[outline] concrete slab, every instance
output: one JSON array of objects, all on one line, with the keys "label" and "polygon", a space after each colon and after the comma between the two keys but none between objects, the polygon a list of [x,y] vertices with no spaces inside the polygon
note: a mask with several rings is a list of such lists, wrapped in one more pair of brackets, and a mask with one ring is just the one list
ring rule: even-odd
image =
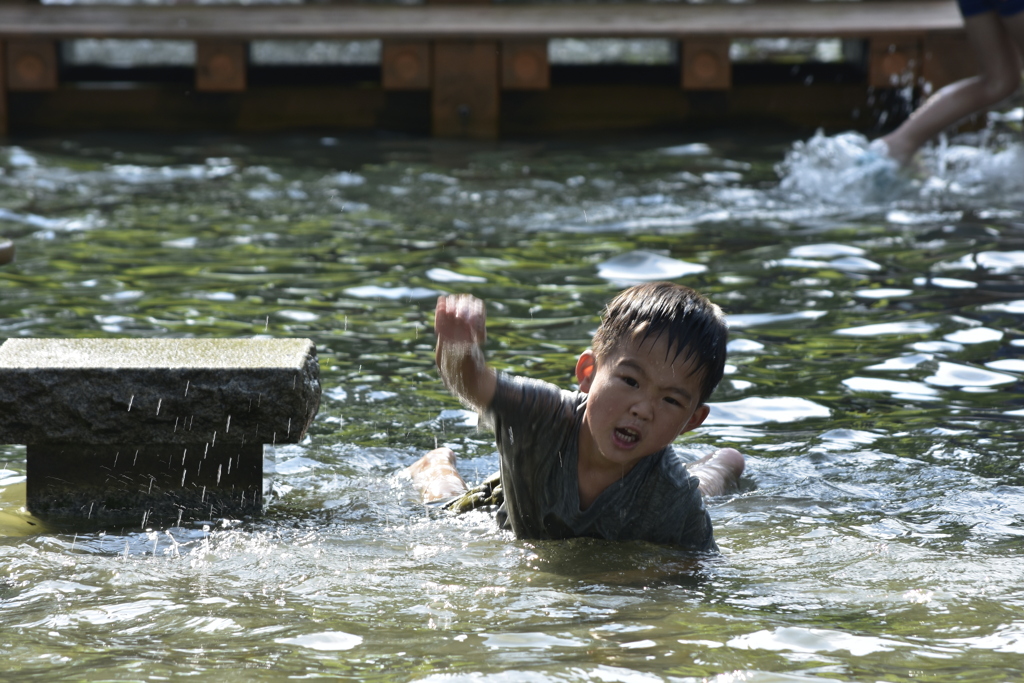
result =
[{"label": "concrete slab", "polygon": [[296,443],[303,437],[318,409],[320,397],[319,371],[314,343],[304,339],[8,339],[0,348],[0,444],[41,444],[116,445],[174,444],[189,445]]}]

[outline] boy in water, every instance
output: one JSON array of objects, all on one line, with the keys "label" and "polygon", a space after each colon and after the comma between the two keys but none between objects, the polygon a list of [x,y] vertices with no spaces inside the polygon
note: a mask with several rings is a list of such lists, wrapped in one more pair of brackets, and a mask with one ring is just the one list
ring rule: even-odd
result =
[{"label": "boy in water", "polygon": [[939,90],[894,131],[881,139],[889,156],[902,166],[908,165],[917,151],[929,140],[964,117],[998,103],[1014,93],[1021,82],[1021,57],[1024,53],[1024,0],[958,0],[967,37],[980,66],[980,75],[953,83]]},{"label": "boy in water", "polygon": [[[500,459],[500,481],[505,497],[497,521],[521,538],[597,537],[612,540],[643,540],[697,550],[717,550],[702,495],[720,495],[737,481],[744,468],[743,456],[735,449],[722,449],[687,467],[670,445],[678,436],[699,426],[710,412],[706,402],[723,375],[728,327],[720,309],[692,289],[668,282],[641,284],[621,292],[608,306],[591,348],[581,354],[576,365],[579,392],[564,391],[549,383],[499,374],[486,364],[482,350],[486,337],[484,303],[469,295],[441,296],[436,306],[437,363],[446,386],[467,405],[480,411],[494,428]],[[456,470],[454,453],[444,447],[430,452],[406,470],[426,502],[464,494],[467,486]]]}]

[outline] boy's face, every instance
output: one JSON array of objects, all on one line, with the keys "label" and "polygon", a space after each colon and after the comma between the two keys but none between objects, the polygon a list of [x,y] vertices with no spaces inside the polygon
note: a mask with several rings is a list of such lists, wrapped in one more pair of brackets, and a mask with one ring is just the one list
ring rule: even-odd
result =
[{"label": "boy's face", "polygon": [[581,464],[588,467],[619,468],[625,473],[641,459],[660,450],[681,434],[699,426],[709,414],[708,406],[700,403],[700,372],[695,373],[693,359],[686,361],[672,349],[670,354],[665,338],[660,337],[640,343],[630,341],[620,344],[599,362],[589,349],[579,358],[576,370],[580,388],[588,397],[579,443]]}]

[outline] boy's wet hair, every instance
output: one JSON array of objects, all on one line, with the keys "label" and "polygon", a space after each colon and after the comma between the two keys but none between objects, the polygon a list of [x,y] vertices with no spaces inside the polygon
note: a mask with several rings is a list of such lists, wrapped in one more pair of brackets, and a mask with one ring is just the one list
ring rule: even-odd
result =
[{"label": "boy's wet hair", "polygon": [[652,282],[631,287],[621,292],[607,305],[600,325],[593,338],[592,349],[599,363],[622,343],[632,341],[641,344],[648,339],[655,340],[662,335],[667,335],[669,354],[674,354],[673,362],[682,355],[684,362],[694,358],[696,371],[702,372],[700,402],[705,404],[724,375],[728,329],[724,314],[719,307],[691,288],[668,282]]}]

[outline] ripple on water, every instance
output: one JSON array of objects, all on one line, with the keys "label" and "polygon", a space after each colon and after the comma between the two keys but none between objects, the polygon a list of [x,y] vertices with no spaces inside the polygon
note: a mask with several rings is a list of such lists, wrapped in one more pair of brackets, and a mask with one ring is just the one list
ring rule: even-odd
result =
[{"label": "ripple on water", "polygon": [[1001,331],[984,327],[974,327],[947,334],[943,338],[947,341],[962,344],[981,344],[994,342],[1002,340],[1005,334]]},{"label": "ripple on water", "polygon": [[913,284],[920,286],[933,286],[945,289],[975,289],[979,285],[975,282],[953,278],[943,277],[918,277],[913,279]]},{"label": "ripple on water", "polygon": [[353,297],[368,299],[373,298],[393,300],[402,300],[432,298],[441,293],[435,290],[419,287],[407,287],[403,286],[391,287],[384,287],[373,285],[368,285],[344,289],[345,293]]},{"label": "ripple on water", "polygon": [[286,638],[274,639],[278,643],[292,645],[319,651],[343,651],[350,650],[362,644],[363,637],[339,631],[327,631]]},{"label": "ripple on water", "polygon": [[879,652],[889,652],[898,647],[911,647],[911,644],[887,638],[859,636],[837,630],[794,627],[782,627],[770,631],[766,630],[759,631],[730,640],[726,645],[739,649],[762,649],[782,652],[805,653],[817,653],[844,650],[855,656],[863,656]]},{"label": "ripple on water", "polygon": [[742,329],[753,327],[769,325],[784,322],[816,320],[827,315],[827,311],[818,311],[809,310],[789,313],[767,313],[745,314],[728,315],[727,319],[730,329]]},{"label": "ripple on water", "polygon": [[623,285],[634,284],[638,282],[660,280],[672,280],[707,271],[707,267],[701,264],[695,264],[644,251],[633,251],[610,259],[598,265],[598,277]]},{"label": "ripple on water", "polygon": [[710,404],[710,414],[703,424],[712,425],[752,425],[768,423],[786,423],[808,419],[829,417],[832,413],[828,408],[815,403],[807,399],[796,397],[749,397],[735,401]]},{"label": "ripple on water", "polygon": [[1024,315],[1024,300],[1015,300],[1015,301],[987,304],[980,307],[981,310],[1002,312],[1020,315]]},{"label": "ripple on water", "polygon": [[847,336],[864,337],[871,337],[893,335],[914,335],[927,334],[937,329],[938,325],[925,321],[912,321],[880,323],[839,329],[835,330],[835,334]]},{"label": "ripple on water", "polygon": [[854,391],[863,392],[875,392],[892,394],[896,397],[917,399],[930,398],[938,398],[938,390],[919,382],[892,380],[864,377],[850,377],[841,381],[843,385]]},{"label": "ripple on water", "polygon": [[923,380],[929,384],[945,387],[987,387],[1016,382],[1017,378],[1013,376],[970,366],[947,362],[939,362],[935,373]]}]

